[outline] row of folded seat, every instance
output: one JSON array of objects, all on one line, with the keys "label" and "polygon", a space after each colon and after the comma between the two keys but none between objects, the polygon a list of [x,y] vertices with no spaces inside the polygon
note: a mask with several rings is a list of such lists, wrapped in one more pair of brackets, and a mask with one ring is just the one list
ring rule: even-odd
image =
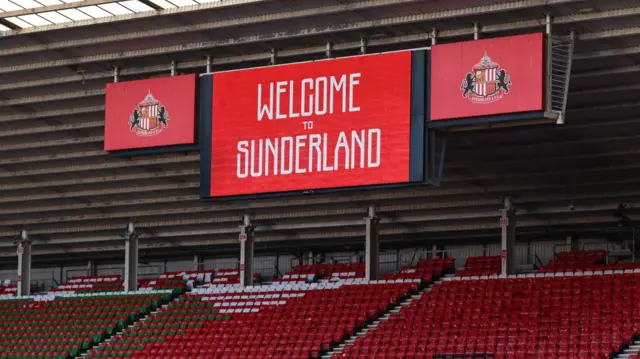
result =
[{"label": "row of folded seat", "polygon": [[454,258],[427,258],[419,261],[416,266],[403,266],[399,273],[388,273],[381,276],[381,279],[418,279],[425,283],[431,283],[435,277],[438,277],[445,273],[452,272],[454,268]]},{"label": "row of folded seat", "polygon": [[636,269],[640,268],[640,263],[606,263],[606,256],[607,254],[605,250],[584,250],[582,251],[576,251],[562,252],[557,254],[557,258],[548,262],[546,266],[543,267],[538,271],[542,273],[559,272],[579,272],[599,270],[621,270]]},{"label": "row of folded seat", "polygon": [[8,300],[0,300],[0,358],[13,359],[36,358],[66,358],[78,356],[107,337],[124,328],[171,299],[171,291],[151,293],[104,293],[99,295],[67,293],[59,297],[53,294]]},{"label": "row of folded seat", "polygon": [[8,279],[0,281],[0,297],[11,296],[15,296],[17,292],[17,285],[12,283],[11,279]]},{"label": "row of folded seat", "polygon": [[299,265],[294,268],[292,272],[287,273],[277,280],[279,282],[287,282],[310,281],[324,279],[334,280],[358,278],[365,278],[365,267],[364,263],[355,262],[353,263],[316,264],[306,265]]},{"label": "row of folded seat", "polygon": [[[88,358],[111,358],[123,356],[148,359],[161,357],[239,359],[263,358],[282,359],[302,359],[317,358],[377,318],[402,299],[417,291],[424,277],[416,278],[407,277],[367,282],[364,278],[343,278],[337,281],[326,280],[310,283],[299,281],[275,282],[269,285],[256,286],[243,288],[236,285],[226,285],[213,281],[182,296],[121,335],[115,337],[110,342],[90,351]],[[358,272],[361,264],[354,264],[347,267],[318,267],[298,266],[291,274],[309,274],[318,268],[322,274],[344,273],[348,270]],[[421,269],[429,269],[432,279],[440,275],[448,264],[421,263]],[[435,267],[442,268],[439,272],[430,272]],[[232,273],[232,270],[221,270],[217,272]]]},{"label": "row of folded seat", "polygon": [[464,269],[460,269],[456,271],[456,276],[479,276],[499,274],[501,271],[501,256],[480,256],[478,257],[468,257],[466,261]]},{"label": "row of folded seat", "polygon": [[343,353],[335,354],[333,358],[385,358],[389,359],[412,358],[428,359],[438,355],[490,355],[497,358],[521,359],[536,358],[561,359],[605,359],[629,344],[634,336],[640,333],[640,273],[554,277],[508,278],[465,280],[450,280],[438,285],[385,322],[344,348]]}]

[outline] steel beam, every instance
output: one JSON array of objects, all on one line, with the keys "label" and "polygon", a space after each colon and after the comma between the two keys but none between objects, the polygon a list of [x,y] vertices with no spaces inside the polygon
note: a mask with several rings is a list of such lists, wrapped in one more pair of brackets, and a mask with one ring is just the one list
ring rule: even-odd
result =
[{"label": "steel beam", "polygon": [[144,159],[140,159],[128,161],[122,160],[115,162],[99,163],[83,165],[71,165],[63,167],[45,168],[41,168],[30,170],[6,171],[0,173],[0,178],[11,178],[28,176],[57,174],[66,173],[109,169],[139,167],[151,166],[159,164],[182,163],[194,162],[199,161],[199,154],[190,154],[181,156],[169,156]]},{"label": "steel beam", "polygon": [[[105,62],[124,59],[174,53],[186,51],[194,51],[220,47],[280,40],[318,35],[328,35],[336,32],[359,31],[376,27],[393,26],[465,16],[494,12],[509,11],[538,6],[546,6],[552,2],[557,4],[576,2],[581,0],[523,0],[510,3],[487,5],[446,11],[434,13],[421,13],[374,20],[367,20],[345,24],[311,28],[306,28],[297,32],[290,31],[282,32],[261,33],[254,35],[230,37],[224,39],[190,43],[138,50],[125,51],[114,53],[84,56],[75,58],[0,67],[0,73],[12,73],[24,71],[100,62]],[[456,36],[460,34],[441,31],[440,37]],[[429,33],[425,37],[429,39]],[[484,27],[483,31],[487,32]]]},{"label": "steel beam", "polygon": [[[70,23],[66,23],[20,29],[19,31],[4,32],[0,32],[0,38],[4,37],[17,36],[42,32],[65,29],[126,21],[137,20],[159,16],[164,16],[179,15],[209,9],[246,5],[263,2],[272,1],[270,0],[225,0],[200,4],[197,6],[188,6],[165,9],[154,12],[145,12],[91,19],[92,20],[75,21]],[[69,3],[69,5],[74,4],[74,7],[78,7],[77,3]],[[43,11],[49,11],[42,7]],[[112,0],[116,2],[121,0]]]},{"label": "steel beam", "polygon": [[0,18],[5,18],[14,17],[45,12],[55,11],[76,8],[80,7],[98,5],[116,2],[117,0],[85,0],[81,1],[78,1],[54,5],[50,5],[39,7],[11,11],[1,12],[0,14]]}]

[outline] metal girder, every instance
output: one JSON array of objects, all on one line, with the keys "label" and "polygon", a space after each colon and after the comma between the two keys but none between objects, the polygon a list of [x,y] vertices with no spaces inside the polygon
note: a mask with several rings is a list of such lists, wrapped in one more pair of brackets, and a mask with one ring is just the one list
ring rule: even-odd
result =
[{"label": "metal girder", "polygon": [[640,65],[633,65],[631,66],[627,66],[610,68],[594,70],[589,70],[571,74],[571,77],[573,80],[599,76],[622,75],[636,72],[640,72]]},{"label": "metal girder", "polygon": [[620,37],[633,36],[640,34],[640,27],[628,27],[626,28],[613,29],[596,32],[580,34],[577,35],[577,40],[583,41],[596,40],[600,40]]},{"label": "metal girder", "polygon": [[[105,141],[103,136],[87,136],[89,137],[70,138],[64,139],[43,141],[22,143],[14,144],[0,144],[0,151],[4,151],[25,149],[42,148],[60,146],[78,144],[84,143],[101,142]],[[1,173],[0,177],[2,177]]]},{"label": "metal girder", "polygon": [[[457,17],[466,15],[475,15],[486,12],[496,12],[500,9],[513,10],[535,6],[544,6],[550,3],[572,3],[580,0],[522,0],[511,3],[487,5],[477,7],[446,11],[446,16],[435,16],[439,13],[424,13],[372,20],[367,20],[345,24],[304,29],[296,33],[291,31],[283,31],[236,37],[229,37],[225,39],[198,42],[139,50],[126,51],[108,54],[84,56],[75,58],[0,67],[0,74],[81,64],[119,60],[123,59],[175,53],[185,51],[193,51],[219,47],[295,38],[308,36],[329,34],[337,32],[358,31],[374,27],[391,26],[437,20],[444,18]],[[439,32],[439,37],[459,36],[461,34],[445,31]],[[327,51],[324,43],[322,52]],[[428,32],[425,37],[430,38]],[[513,6],[517,3],[522,6]]]},{"label": "metal girder", "polygon": [[15,114],[0,116],[0,123],[5,122],[9,122],[25,120],[30,120],[44,118],[49,118],[53,117],[74,115],[91,113],[96,112],[104,112],[105,108],[103,104],[98,106],[76,107],[67,108],[59,110],[44,111],[20,114]]},{"label": "metal girder", "polygon": [[19,10],[9,11],[0,13],[0,18],[5,18],[40,13],[45,12],[62,10],[75,8],[80,7],[88,6],[105,4],[115,2],[120,0],[81,0],[83,1],[78,1],[53,5],[41,6],[43,7],[30,8]]},{"label": "metal girder", "polygon": [[[128,181],[148,179],[179,177],[184,178],[185,176],[198,175],[199,173],[199,168],[192,169],[164,171],[159,173],[152,172],[144,172],[132,174],[84,178],[52,181],[47,181],[45,186],[52,187],[57,187],[104,183]],[[23,181],[23,182],[16,184],[5,184],[0,187],[0,191],[9,191],[27,189],[32,189],[43,188],[43,183],[32,183]],[[42,156],[46,158],[50,156]],[[4,163],[0,162],[0,166]],[[105,152],[99,151],[101,153]]]},{"label": "metal girder", "polygon": [[[30,224],[37,224],[58,223],[61,219],[72,220],[106,219],[117,218],[135,218],[139,226],[148,228],[172,226],[186,226],[206,224],[232,223],[229,232],[237,231],[236,225],[239,219],[238,215],[227,214],[177,220],[168,219],[164,220],[157,219],[164,215],[207,213],[216,212],[214,208],[200,206],[188,209],[164,210],[160,209],[112,214],[106,214],[83,216],[52,217],[48,219],[28,220],[5,220],[0,222],[0,226],[20,227]],[[564,194],[520,196],[516,198],[519,208],[519,213],[534,215],[549,214],[549,212],[539,212],[535,205],[546,202],[558,202],[574,200],[584,200],[603,199],[611,201],[611,205],[600,205],[597,210],[611,210],[619,198],[640,197],[640,190],[632,190],[618,191],[614,190],[609,192],[591,192]],[[440,203],[432,202],[405,204],[380,205],[380,213],[395,213],[392,217],[385,219],[386,223],[399,223],[418,222],[425,219],[424,215],[417,216],[403,214],[402,221],[396,220],[401,212],[409,212],[431,210],[465,209],[469,211],[473,211],[472,207],[500,207],[501,198],[449,201]],[[358,215],[366,212],[361,205],[349,208],[256,214],[252,218],[259,222],[262,220],[311,218],[316,219],[326,216]],[[43,228],[31,228],[29,233],[46,235],[64,233],[104,231],[121,229],[121,224],[90,225],[52,228],[48,225]],[[272,231],[303,229],[318,227],[327,227],[327,223],[315,222],[302,222],[297,224],[259,225],[260,230],[274,230]],[[481,218],[472,213],[456,213],[454,219],[470,219]],[[430,220],[439,220],[452,218],[450,213],[440,215],[430,215]],[[340,226],[358,225],[360,219],[349,222],[339,221]],[[553,213],[563,213],[568,211],[567,207],[554,207]],[[593,205],[584,205],[579,202],[579,211],[583,209],[593,209]],[[0,232],[0,237],[12,235],[14,231]],[[494,211],[484,212],[490,217],[495,215]],[[143,220],[144,217],[152,217],[156,220]],[[533,209],[526,209],[533,204]]]},{"label": "metal girder", "polygon": [[285,21],[300,18],[335,14],[336,13],[356,10],[371,9],[384,6],[413,3],[423,0],[368,0],[363,1],[296,10],[219,20],[202,23],[123,33],[111,35],[96,36],[91,38],[63,41],[4,49],[0,52],[0,56],[5,56],[52,50],[86,46],[120,41],[143,40],[147,38],[182,34],[186,33],[222,29],[237,26],[251,25],[279,21]]},{"label": "metal girder", "polygon": [[[7,28],[14,30],[20,29],[20,27],[13,23],[3,18],[0,18],[0,25],[4,26]],[[1,31],[0,34],[2,33]],[[0,14],[2,14],[1,12]]]},{"label": "metal girder", "polygon": [[[581,205],[570,211],[566,206],[556,206],[540,207],[532,209],[519,209],[518,214],[518,219],[521,224],[536,222],[540,225],[550,225],[562,223],[568,223],[566,218],[558,219],[555,215],[544,219],[538,216],[563,214],[573,216],[578,218],[571,218],[571,223],[584,217],[587,212],[609,212],[616,208],[618,201],[613,202],[594,205]],[[406,225],[420,223],[436,222],[440,226],[444,222],[458,222],[458,225],[464,225],[465,220],[489,220],[491,226],[498,227],[496,210],[481,211],[461,213],[399,215],[392,217],[385,217],[381,218],[381,224],[394,225]],[[362,219],[356,218],[351,220],[324,221],[320,220],[297,223],[274,224],[264,225],[259,223],[255,225],[256,232],[273,232],[294,231],[297,235],[300,230],[329,229],[357,227],[362,225]],[[192,219],[142,222],[137,222],[137,227],[144,228],[151,228],[175,226],[190,226],[201,224],[217,223],[214,219],[208,218]],[[33,235],[44,234],[77,233],[84,231],[90,232],[114,230],[122,230],[122,224],[112,225],[93,226],[81,231],[79,227],[63,228],[56,228],[29,230]],[[230,227],[193,230],[190,235],[198,235],[192,233],[204,232],[209,235],[232,234],[237,233],[237,225],[230,225]],[[79,238],[56,238],[52,236],[47,236],[51,238],[44,241],[34,240],[34,244],[59,245],[78,243]],[[152,238],[163,238],[162,232],[154,231],[153,236],[142,232],[139,239]],[[88,242],[114,241],[110,236],[106,238],[94,237]],[[0,232],[0,237],[14,236],[16,232]],[[640,208],[640,203],[627,203],[627,208]],[[0,247],[13,246],[11,242],[0,242]],[[477,221],[470,225],[478,225]],[[533,219],[527,216],[535,216]],[[261,235],[261,241],[265,237]]]},{"label": "metal girder", "polygon": [[[171,8],[153,12],[143,12],[130,14],[91,19],[91,20],[76,21],[69,23],[56,24],[44,26],[38,26],[30,28],[25,28],[15,31],[0,32],[0,38],[4,37],[24,35],[55,30],[64,29],[110,23],[136,20],[158,16],[177,15],[209,9],[247,5],[257,3],[272,1],[274,0],[226,0],[213,2],[203,3],[196,6],[190,6]],[[76,8],[78,3],[73,3]]]},{"label": "metal girder", "polygon": [[0,131],[0,137],[8,137],[24,135],[37,134],[50,133],[55,132],[75,130],[91,128],[98,128],[104,126],[104,121],[84,121],[70,124],[47,126],[33,127],[29,128],[14,130]]},{"label": "metal girder", "polygon": [[[12,157],[4,159],[0,159],[0,166],[5,165],[21,163],[22,164],[26,163],[39,162],[45,162],[51,163],[51,161],[59,160],[63,160],[83,158],[103,156],[107,154],[105,151],[99,150],[95,150],[91,151],[86,151],[65,153],[53,154],[49,154],[36,156],[22,157]],[[0,187],[0,191],[4,190],[9,188]]]},{"label": "metal girder", "polygon": [[618,48],[605,50],[591,51],[593,52],[578,53],[574,55],[574,60],[592,60],[600,58],[617,56],[621,56],[634,55],[640,54],[640,46],[630,46],[632,47]]},{"label": "metal girder", "polygon": [[44,95],[25,97],[4,100],[0,100],[0,107],[5,107],[9,106],[22,105],[37,103],[44,103],[54,101],[74,99],[96,96],[104,96],[106,91],[103,87],[99,89],[94,89],[82,91],[58,94]]},{"label": "metal girder", "polygon": [[[142,234],[144,241],[140,241],[140,249],[150,250],[166,248],[225,245],[234,245],[238,243],[237,234],[226,236],[218,236],[214,240],[210,237],[214,234],[207,230],[192,231],[158,232],[152,236]],[[39,256],[46,255],[100,252],[111,251],[122,251],[125,247],[121,244],[122,238],[116,235],[96,237],[74,238],[73,244],[88,244],[84,246],[66,246],[43,244],[39,246],[34,245],[33,255]],[[499,229],[498,221],[491,219],[481,223],[432,225],[417,227],[381,227],[381,235],[387,236],[420,233],[436,233],[468,230]],[[364,229],[357,229],[333,230],[335,231],[310,232],[279,234],[260,234],[260,242],[264,243],[288,241],[303,241],[307,243],[311,239],[355,238],[364,236]],[[519,227],[523,228],[543,225],[548,226],[568,225],[566,220],[553,218],[545,220],[525,218],[519,220]],[[570,220],[573,224],[598,224],[613,223],[609,218],[602,216],[586,216]],[[15,257],[15,249],[7,247],[8,251],[0,251],[0,257]],[[173,238],[181,238],[180,244],[176,244]]]},{"label": "metal girder", "polygon": [[186,182],[188,183],[168,184],[162,184],[160,185],[124,187],[116,188],[78,191],[58,193],[50,193],[30,195],[6,196],[0,198],[0,203],[19,203],[25,201],[40,201],[56,199],[64,199],[78,197],[88,198],[92,196],[96,196],[149,192],[157,192],[163,190],[172,190],[200,188],[200,182]]},{"label": "metal girder", "polygon": [[160,6],[156,4],[149,0],[137,0],[145,5],[146,5],[155,10],[161,10],[164,9]]},{"label": "metal girder", "polygon": [[82,165],[74,165],[58,168],[42,168],[30,170],[8,171],[0,172],[0,178],[11,178],[27,176],[44,175],[65,173],[85,171],[111,169],[131,167],[140,167],[151,166],[159,164],[180,163],[185,163],[191,161],[199,161],[199,154],[188,154],[190,155],[174,156],[166,156],[154,158],[140,159],[128,161],[120,160],[118,162],[102,163]]}]

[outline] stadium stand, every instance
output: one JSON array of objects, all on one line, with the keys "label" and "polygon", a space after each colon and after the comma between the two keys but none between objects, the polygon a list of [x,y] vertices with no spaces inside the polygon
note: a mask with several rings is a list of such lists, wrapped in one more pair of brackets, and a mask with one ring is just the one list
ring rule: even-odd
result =
[{"label": "stadium stand", "polygon": [[[345,347],[342,352],[334,354],[332,358],[431,358],[435,355],[491,355],[497,358],[604,359],[630,345],[640,326],[635,318],[636,308],[636,297],[640,291],[640,274],[639,270],[613,271],[597,271],[530,274],[500,278],[496,275],[473,279],[466,277],[452,277],[423,294],[420,299],[390,316],[388,321],[381,322],[378,327],[357,338],[353,344]],[[571,254],[567,257],[583,257],[583,254]]]},{"label": "stadium stand", "polygon": [[547,265],[540,269],[540,272],[578,272],[590,270],[620,270],[640,268],[639,263],[627,262],[606,263],[606,250],[597,250],[593,251],[579,251],[559,252],[556,259],[549,261]]},{"label": "stadium stand", "polygon": [[[452,266],[452,260],[437,260],[433,262],[423,260],[417,268],[405,269],[407,277],[368,282],[352,273],[359,273],[362,264],[346,264],[299,266],[285,276],[289,279],[301,279],[296,281],[275,282],[269,285],[242,288],[233,284],[222,285],[214,280],[181,297],[135,325],[132,329],[113,338],[111,342],[89,352],[89,357],[111,357],[125,355],[135,358],[176,357],[305,359],[318,357],[385,313],[400,301],[418,290],[425,280],[429,280],[442,274],[447,266]],[[308,274],[320,274],[314,283],[305,283]],[[223,277],[234,275],[232,270],[219,270]]]},{"label": "stadium stand", "polygon": [[164,303],[171,299],[171,292],[141,293],[121,293],[109,292],[98,295],[94,294],[57,293],[53,292],[47,295],[0,301],[0,358],[61,358],[75,357],[114,333],[121,330]]},{"label": "stadium stand", "polygon": [[460,270],[456,271],[456,275],[461,276],[469,276],[492,275],[500,273],[501,265],[501,256],[481,256],[479,257],[469,257],[466,261],[465,268]]},{"label": "stadium stand", "polygon": [[7,296],[13,296],[16,294],[17,290],[17,286],[14,284],[12,284],[12,281],[8,279],[0,282],[0,297]]}]

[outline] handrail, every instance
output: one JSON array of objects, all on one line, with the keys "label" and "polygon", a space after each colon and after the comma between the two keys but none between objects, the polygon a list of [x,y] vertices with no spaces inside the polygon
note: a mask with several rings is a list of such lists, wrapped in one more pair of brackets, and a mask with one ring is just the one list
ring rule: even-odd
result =
[{"label": "handrail", "polygon": [[[541,260],[537,254],[535,252],[534,255],[534,269],[536,269],[536,270],[541,268],[544,267],[544,266]],[[539,263],[539,266],[536,264]]]}]

